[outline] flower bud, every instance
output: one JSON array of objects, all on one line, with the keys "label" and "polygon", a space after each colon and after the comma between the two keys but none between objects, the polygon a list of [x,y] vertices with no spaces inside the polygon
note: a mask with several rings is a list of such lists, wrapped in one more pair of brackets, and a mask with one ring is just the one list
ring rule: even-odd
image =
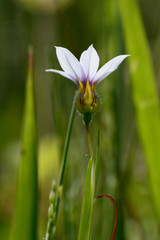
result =
[{"label": "flower bud", "polygon": [[55,204],[56,198],[56,196],[54,192],[52,190],[49,195],[49,198],[50,204]]},{"label": "flower bud", "polygon": [[51,222],[52,219],[53,221],[54,215],[54,208],[53,204],[51,204],[48,209],[48,216]]},{"label": "flower bud", "polygon": [[56,182],[55,179],[53,179],[52,184],[53,193],[54,192],[56,192],[57,188]]}]

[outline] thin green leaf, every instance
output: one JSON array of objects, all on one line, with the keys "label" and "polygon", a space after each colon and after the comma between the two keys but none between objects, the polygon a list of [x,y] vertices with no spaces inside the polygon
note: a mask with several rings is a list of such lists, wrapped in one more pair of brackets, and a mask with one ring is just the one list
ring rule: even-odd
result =
[{"label": "thin green leaf", "polygon": [[80,224],[79,231],[78,240],[87,240],[89,239],[91,223],[93,203],[94,191],[95,187],[94,180],[94,165],[93,158],[91,158],[88,165],[87,173],[86,178],[84,195],[82,207]]},{"label": "thin green leaf", "polygon": [[[99,169],[100,155],[100,131],[98,128],[97,143],[97,149],[96,156],[95,171],[95,181],[94,192],[94,196],[95,198],[97,187],[98,177],[99,173]],[[93,239],[92,238],[92,234],[93,220],[93,210],[92,213],[90,227],[89,240]]]},{"label": "thin green leaf", "polygon": [[22,145],[21,156],[18,175],[18,183],[16,203],[15,216],[13,223],[13,227],[11,233],[11,240],[35,240],[37,237],[37,232],[36,228],[37,224],[37,180],[37,150],[36,131],[35,110],[34,93],[33,70],[33,54],[31,49],[29,49],[29,64],[27,80],[26,89],[26,94],[24,115],[24,119],[22,131]]},{"label": "thin green leaf", "polygon": [[137,3],[135,0],[118,0],[119,4],[120,10],[123,26],[127,53],[131,54],[129,65],[130,65],[130,70],[132,85],[133,90],[132,95],[135,107],[139,134],[141,139],[146,159],[150,183],[150,185],[155,203],[156,211],[160,221],[160,179],[159,168],[160,170],[160,146],[159,148],[160,140],[160,114],[158,100],[158,96],[157,91],[155,86],[155,82],[149,49],[146,38]]}]

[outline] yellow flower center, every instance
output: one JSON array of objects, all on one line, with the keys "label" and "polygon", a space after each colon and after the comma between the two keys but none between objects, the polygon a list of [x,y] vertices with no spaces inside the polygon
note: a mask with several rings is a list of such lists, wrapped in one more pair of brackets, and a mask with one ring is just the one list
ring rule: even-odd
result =
[{"label": "yellow flower center", "polygon": [[88,79],[86,83],[84,86],[80,80],[79,81],[79,94],[78,94],[76,102],[76,106],[79,112],[83,114],[87,113],[94,114],[98,111],[100,106],[100,102],[98,97],[95,91],[95,86],[90,84]]}]

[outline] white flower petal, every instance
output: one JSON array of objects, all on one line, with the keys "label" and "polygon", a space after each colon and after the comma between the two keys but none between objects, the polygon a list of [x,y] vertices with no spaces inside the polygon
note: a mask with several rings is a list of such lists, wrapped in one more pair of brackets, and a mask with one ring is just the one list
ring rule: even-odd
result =
[{"label": "white flower petal", "polygon": [[65,73],[69,74],[71,76],[75,79],[75,78],[79,79],[78,78],[82,81],[84,80],[85,76],[83,69],[80,63],[77,59],[68,49],[60,47],[56,47],[56,51],[57,57],[61,66]]},{"label": "white flower petal", "polygon": [[78,85],[78,81],[77,78],[75,78],[66,73],[65,72],[53,69],[48,69],[44,71],[47,72],[52,72],[57,73],[71,80],[77,85]]},{"label": "white flower petal", "polygon": [[98,82],[98,83],[100,82],[110,74],[118,68],[118,67],[121,63],[126,57],[131,56],[129,55],[120,55],[112,59],[99,69],[95,76],[93,80],[93,83]]},{"label": "white flower petal", "polygon": [[92,44],[88,49],[81,54],[80,60],[81,66],[82,66],[86,76],[86,81],[88,77],[89,78],[89,82],[90,80],[91,82],[94,77],[98,69],[99,65],[99,57],[96,51],[93,46]]}]

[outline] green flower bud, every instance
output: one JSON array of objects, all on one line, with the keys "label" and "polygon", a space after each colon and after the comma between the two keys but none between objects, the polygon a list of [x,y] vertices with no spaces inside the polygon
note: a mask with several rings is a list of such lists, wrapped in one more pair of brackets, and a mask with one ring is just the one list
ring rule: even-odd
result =
[{"label": "green flower bud", "polygon": [[55,179],[53,179],[52,184],[53,193],[54,192],[56,192],[57,188]]},{"label": "green flower bud", "polygon": [[56,199],[56,195],[52,190],[49,195],[49,199],[50,203],[55,204]]},{"label": "green flower bud", "polygon": [[52,220],[53,222],[54,214],[54,208],[53,204],[51,204],[48,209],[48,216],[51,222]]}]

